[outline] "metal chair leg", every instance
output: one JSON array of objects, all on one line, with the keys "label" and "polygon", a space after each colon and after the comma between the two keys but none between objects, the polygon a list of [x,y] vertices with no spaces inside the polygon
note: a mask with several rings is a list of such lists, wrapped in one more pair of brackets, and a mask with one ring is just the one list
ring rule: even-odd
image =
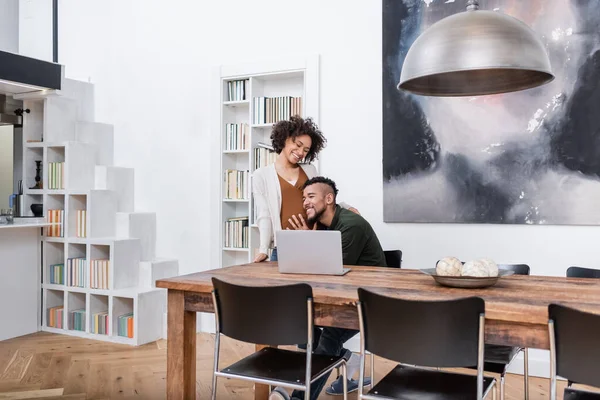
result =
[{"label": "metal chair leg", "polygon": [[374,366],[374,357],[375,357],[373,353],[371,353],[370,356],[370,366],[371,382],[369,386],[369,390],[373,389],[375,377]]},{"label": "metal chair leg", "polygon": [[503,400],[504,400],[505,392],[505,375],[503,374],[501,374],[500,381],[500,399]]},{"label": "metal chair leg", "polygon": [[216,400],[217,384],[217,377],[216,373],[218,370],[219,359],[220,347],[220,334],[218,328],[215,335],[214,358],[213,372],[212,387],[212,391],[211,396],[212,400]]},{"label": "metal chair leg", "polygon": [[492,394],[492,398],[493,400],[497,400],[498,394],[498,382],[496,381],[494,381]]},{"label": "metal chair leg", "polygon": [[524,350],[524,399],[527,400],[529,399],[529,386],[528,359],[528,350],[526,347]]},{"label": "metal chair leg", "polygon": [[[344,363],[341,368],[342,369],[343,379],[343,399],[346,400],[347,400],[348,388],[347,386],[348,384],[347,367],[345,363]],[[358,390],[361,390],[361,388],[358,388]]]}]

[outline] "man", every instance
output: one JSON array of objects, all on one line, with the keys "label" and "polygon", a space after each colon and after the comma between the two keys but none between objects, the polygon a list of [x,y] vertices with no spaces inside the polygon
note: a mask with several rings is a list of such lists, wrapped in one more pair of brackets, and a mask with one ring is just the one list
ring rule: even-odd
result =
[{"label": "man", "polygon": [[[345,209],[336,204],[337,188],[334,182],[327,178],[318,176],[306,181],[303,187],[303,205],[306,211],[307,222],[301,217],[289,219],[291,226],[295,229],[310,229],[309,225],[321,230],[336,230],[341,231],[343,260],[344,265],[386,266],[385,255],[378,239],[370,224],[361,215]],[[348,376],[352,377],[358,369],[358,357],[343,348],[343,344],[358,333],[359,331],[339,328],[324,327],[317,347],[314,354],[345,355],[350,358],[348,365]],[[310,399],[316,400],[328,378],[329,373],[312,384]],[[332,394],[341,394],[343,383],[341,375],[326,392]],[[269,399],[288,399],[286,392],[277,387]],[[358,382],[351,378],[348,382],[348,391],[358,390]],[[292,399],[304,399],[304,393],[295,390],[292,394]]]}]

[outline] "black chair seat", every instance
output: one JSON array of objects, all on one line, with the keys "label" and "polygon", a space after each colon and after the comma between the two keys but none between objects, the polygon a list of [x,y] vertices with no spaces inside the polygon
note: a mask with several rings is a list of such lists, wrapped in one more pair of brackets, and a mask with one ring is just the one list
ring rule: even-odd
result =
[{"label": "black chair seat", "polygon": [[577,390],[572,388],[565,388],[563,400],[600,400],[600,393],[595,393],[581,390]]},{"label": "black chair seat", "polygon": [[[221,372],[241,376],[266,379],[276,381],[283,383],[288,382],[294,382],[301,385],[305,384],[306,364],[306,353],[267,347],[237,362],[226,368],[221,369]],[[312,359],[311,370],[312,376],[311,381],[323,371],[331,367],[343,358],[313,354]]]},{"label": "black chair seat", "polygon": [[498,368],[497,366],[495,367],[491,364],[498,364],[506,366],[506,365],[510,364],[515,357],[519,352],[522,348],[509,346],[497,345],[485,344],[484,349],[484,357],[485,365],[484,370],[492,372],[497,372],[492,370],[488,370],[488,363],[490,366],[490,368]]},{"label": "black chair seat", "polygon": [[[422,399],[431,400],[443,399],[448,400],[459,400],[477,399],[477,377],[473,375],[469,375],[459,374],[435,370],[429,370],[410,367],[402,365],[398,365],[370,390],[368,394],[404,400]],[[495,379],[484,377],[484,396],[488,393]]]}]

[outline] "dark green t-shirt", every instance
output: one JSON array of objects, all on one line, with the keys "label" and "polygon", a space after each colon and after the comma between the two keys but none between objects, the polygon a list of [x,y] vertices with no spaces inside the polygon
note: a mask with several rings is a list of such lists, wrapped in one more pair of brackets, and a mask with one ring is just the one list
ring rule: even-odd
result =
[{"label": "dark green t-shirt", "polygon": [[369,223],[360,215],[336,205],[336,210],[330,227],[319,224],[318,229],[336,230],[341,232],[343,260],[344,265],[379,266],[387,266],[384,253],[379,241],[374,231]]}]

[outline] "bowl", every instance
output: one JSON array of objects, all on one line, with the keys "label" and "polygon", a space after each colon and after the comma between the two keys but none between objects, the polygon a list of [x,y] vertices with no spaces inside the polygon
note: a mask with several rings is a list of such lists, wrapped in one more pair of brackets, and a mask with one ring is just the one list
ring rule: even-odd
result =
[{"label": "bowl", "polygon": [[436,268],[421,269],[420,271],[433,277],[434,280],[439,284],[443,286],[458,288],[483,288],[492,286],[496,284],[499,278],[515,274],[513,270],[499,269],[498,276],[492,277],[483,277],[461,276],[444,276],[436,274]]},{"label": "bowl", "polygon": [[43,215],[43,204],[31,204],[30,208],[35,217],[42,217]]}]

